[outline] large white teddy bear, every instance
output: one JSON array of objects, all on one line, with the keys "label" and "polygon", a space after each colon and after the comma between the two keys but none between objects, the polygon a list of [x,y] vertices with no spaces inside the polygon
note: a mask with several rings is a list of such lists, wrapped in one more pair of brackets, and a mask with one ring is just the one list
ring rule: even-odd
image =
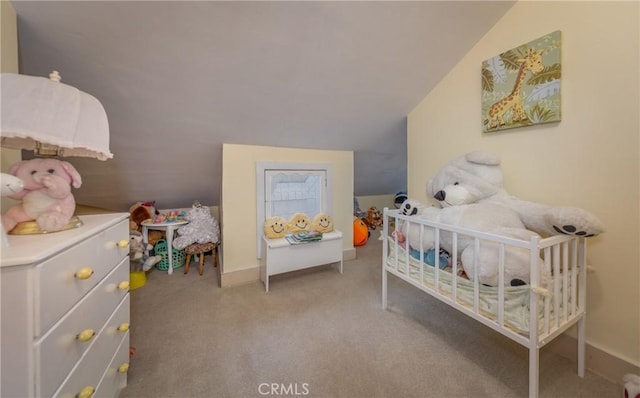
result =
[{"label": "large white teddy bear", "polygon": [[[545,236],[561,234],[572,234],[586,237],[599,234],[603,230],[600,221],[593,215],[582,209],[567,207],[553,207],[521,200],[507,193],[502,186],[502,175],[499,158],[492,154],[478,151],[469,153],[446,164],[427,184],[427,194],[435,199],[442,207],[423,207],[416,216],[428,220],[528,241],[535,235]],[[504,284],[514,286],[530,283],[530,260],[527,250],[507,246],[505,252],[505,269]],[[492,286],[498,285],[498,245],[483,241],[478,256],[477,272],[480,283]],[[470,280],[475,277],[473,240],[459,234],[457,248],[458,258]],[[425,251],[435,247],[434,229],[424,229],[421,247],[419,228],[415,224],[410,228],[404,227],[403,232],[412,248],[422,247]],[[440,247],[452,253],[453,248],[451,234],[440,233]],[[549,270],[542,269],[538,279],[542,285],[549,279]]]},{"label": "large white teddy bear", "polygon": [[[406,215],[416,214],[415,216],[425,220],[446,224],[523,240],[530,240],[532,236],[537,236],[535,232],[527,230],[519,218],[516,212],[498,205],[490,204],[470,204],[451,207],[439,208],[431,206],[423,207],[419,213],[413,212]],[[508,286],[518,286],[530,283],[529,253],[524,249],[505,246],[505,265],[504,284]],[[485,240],[480,246],[477,269],[479,283],[490,286],[497,286],[499,282],[498,269],[498,245]],[[408,241],[409,246],[419,251],[421,247],[424,252],[435,248],[435,230],[431,228],[424,228],[422,235],[422,244],[420,240],[421,234],[419,224],[409,223],[403,223],[401,231]],[[468,277],[474,281],[476,270],[474,266],[474,239],[458,233],[457,250],[457,257]],[[452,254],[453,250],[453,239],[450,233],[440,230],[439,241],[440,248]],[[542,269],[538,277],[539,282],[544,285],[551,275],[548,270]]]},{"label": "large white teddy bear", "polygon": [[487,152],[475,151],[455,159],[444,166],[427,184],[427,195],[437,200],[442,207],[457,206],[464,204],[479,203],[488,203],[504,207],[515,211],[526,228],[539,234],[544,237],[553,235],[566,234],[588,237],[597,235],[603,232],[603,225],[596,216],[583,209],[572,207],[557,207],[522,200],[507,193],[503,186],[503,176],[500,164],[500,159],[495,155]]}]

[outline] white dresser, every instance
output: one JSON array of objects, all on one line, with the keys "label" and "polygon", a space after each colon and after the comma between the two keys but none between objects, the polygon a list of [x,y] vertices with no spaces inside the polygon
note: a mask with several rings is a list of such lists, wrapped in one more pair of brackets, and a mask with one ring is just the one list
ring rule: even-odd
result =
[{"label": "white dresser", "polygon": [[77,229],[41,235],[25,236],[9,235],[9,247],[2,247],[0,274],[1,317],[0,322],[1,364],[0,397],[114,397],[125,387],[129,360],[129,234],[128,213],[81,215],[84,225]]}]

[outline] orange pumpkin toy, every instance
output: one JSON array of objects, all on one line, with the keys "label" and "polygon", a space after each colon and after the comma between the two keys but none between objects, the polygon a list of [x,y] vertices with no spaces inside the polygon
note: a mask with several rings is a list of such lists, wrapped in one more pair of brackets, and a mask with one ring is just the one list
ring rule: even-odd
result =
[{"label": "orange pumpkin toy", "polygon": [[367,226],[363,220],[359,218],[353,220],[353,230],[354,246],[361,246],[367,243],[369,235],[369,230]]}]

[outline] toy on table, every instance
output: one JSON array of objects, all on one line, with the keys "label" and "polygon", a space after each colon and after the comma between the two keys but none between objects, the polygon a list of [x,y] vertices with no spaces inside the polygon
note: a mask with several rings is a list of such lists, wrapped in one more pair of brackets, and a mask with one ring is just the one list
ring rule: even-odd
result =
[{"label": "toy on table", "polygon": [[178,212],[174,210],[170,210],[172,211],[168,211],[165,217],[165,222],[176,222],[178,218]]},{"label": "toy on table", "polygon": [[39,228],[46,232],[56,231],[61,229],[68,224],[75,210],[75,200],[70,188],[79,188],[82,183],[81,176],[70,162],[47,158],[35,158],[35,159],[20,161],[10,166],[9,174],[17,177],[23,181],[24,185],[21,191],[8,195],[12,199],[22,200],[22,202],[11,207],[2,217],[2,223],[6,231],[11,231],[18,223],[35,220]]}]

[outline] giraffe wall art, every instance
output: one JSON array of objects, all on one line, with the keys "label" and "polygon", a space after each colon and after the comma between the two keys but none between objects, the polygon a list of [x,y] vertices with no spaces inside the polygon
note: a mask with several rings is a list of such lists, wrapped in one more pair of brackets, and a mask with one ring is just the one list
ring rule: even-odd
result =
[{"label": "giraffe wall art", "polygon": [[481,76],[482,80],[482,131],[486,133],[513,128],[560,121],[561,117],[561,31],[556,31],[486,60],[482,64]]}]

